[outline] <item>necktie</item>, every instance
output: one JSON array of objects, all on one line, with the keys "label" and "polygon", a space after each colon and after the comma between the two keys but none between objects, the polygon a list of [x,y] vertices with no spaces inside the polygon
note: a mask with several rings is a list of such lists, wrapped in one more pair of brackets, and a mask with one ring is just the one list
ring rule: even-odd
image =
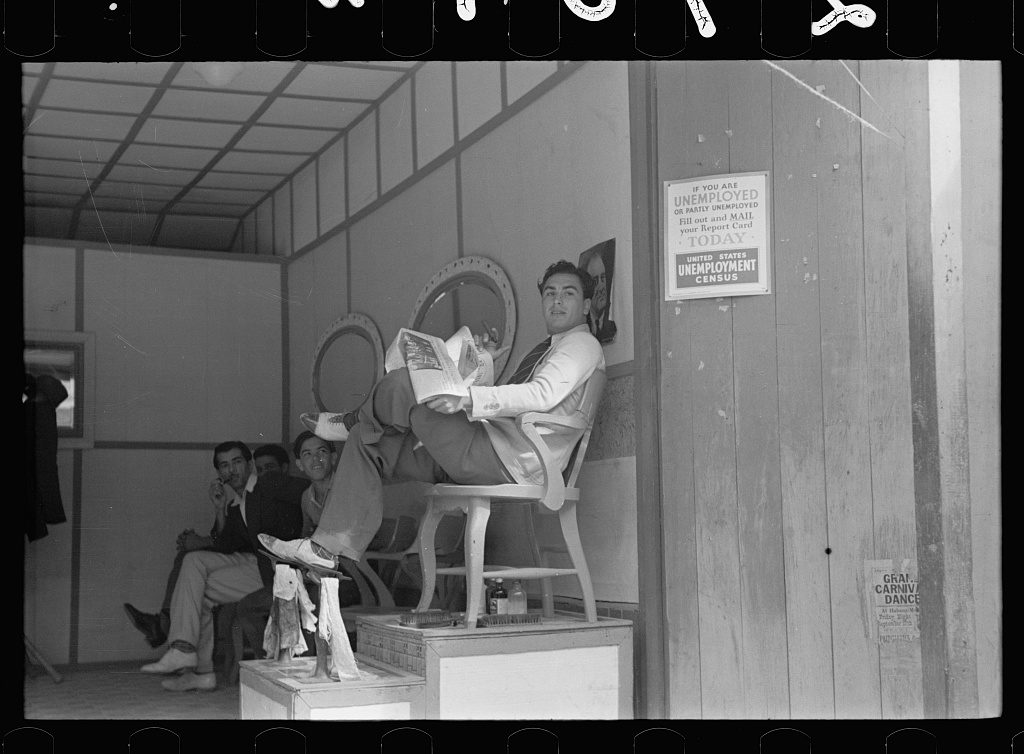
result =
[{"label": "necktie", "polygon": [[524,383],[529,380],[536,365],[549,348],[551,344],[551,338],[549,337],[532,349],[523,359],[516,370],[505,384],[519,384]]}]

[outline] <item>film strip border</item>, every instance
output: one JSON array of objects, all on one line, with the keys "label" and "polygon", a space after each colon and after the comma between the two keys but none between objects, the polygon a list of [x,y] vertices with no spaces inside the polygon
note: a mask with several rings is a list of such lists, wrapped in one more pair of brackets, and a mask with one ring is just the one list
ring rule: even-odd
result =
[{"label": "film strip border", "polygon": [[839,0],[419,0],[220,0],[215,7],[197,0],[5,0],[4,43],[6,55],[18,59],[154,59],[177,56],[229,59],[282,58],[311,55],[319,59],[402,58],[544,58],[556,55],[583,58],[688,56],[700,59],[743,57],[962,57],[1024,54],[1024,41],[1018,40],[1017,0],[999,0],[973,12],[960,0],[866,0],[850,4]]}]

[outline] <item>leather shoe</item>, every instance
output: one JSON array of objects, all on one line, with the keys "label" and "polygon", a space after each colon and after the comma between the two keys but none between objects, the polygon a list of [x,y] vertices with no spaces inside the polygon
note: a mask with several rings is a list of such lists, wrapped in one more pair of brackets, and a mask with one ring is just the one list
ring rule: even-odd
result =
[{"label": "leather shoe", "polygon": [[337,570],[336,558],[326,559],[313,552],[311,539],[282,540],[265,533],[261,533],[257,536],[262,545],[273,554],[285,560],[296,561],[303,564],[329,570]]},{"label": "leather shoe", "polygon": [[300,420],[305,427],[321,438],[330,441],[346,441],[348,438],[351,419],[346,420],[349,414],[339,413],[322,412],[318,414],[305,413],[300,416]]},{"label": "leather shoe", "polygon": [[215,690],[217,686],[216,675],[214,672],[199,674],[189,671],[175,677],[162,681],[161,685],[165,690],[174,691],[186,691],[195,690],[210,691]]},{"label": "leather shoe", "polygon": [[194,652],[183,652],[174,648],[170,648],[159,661],[145,665],[141,668],[141,672],[155,674],[167,674],[196,667],[197,663],[197,654]]},{"label": "leather shoe", "polygon": [[159,615],[144,613],[128,603],[124,603],[123,607],[133,626],[144,635],[151,647],[158,647],[166,642],[167,637],[162,627]]}]

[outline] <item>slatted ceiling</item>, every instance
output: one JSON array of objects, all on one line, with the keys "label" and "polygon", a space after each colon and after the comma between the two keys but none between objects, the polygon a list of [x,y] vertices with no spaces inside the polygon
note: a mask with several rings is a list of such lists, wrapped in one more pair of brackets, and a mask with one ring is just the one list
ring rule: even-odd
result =
[{"label": "slatted ceiling", "polygon": [[50,80],[39,102],[41,108],[54,107],[66,109],[76,109],[114,113],[137,113],[144,107],[155,91],[155,87],[145,86],[133,86],[111,83],[90,83],[89,87],[76,80],[55,78]]},{"label": "slatted ceiling", "polygon": [[78,204],[79,194],[63,194],[51,192],[42,192],[26,191],[25,198],[26,203],[32,208],[45,207],[72,207]]},{"label": "slatted ceiling", "polygon": [[181,148],[157,145],[147,145],[133,144],[126,148],[120,158],[119,164],[126,165],[140,165],[151,168],[158,173],[162,169],[202,169],[218,154],[217,150],[211,149]]},{"label": "slatted ceiling", "polygon": [[[129,62],[111,63],[89,62],[57,62],[54,68],[53,76],[87,79],[95,79],[156,84],[161,81],[172,64],[165,62]],[[42,72],[42,63],[37,71]]]},{"label": "slatted ceiling", "polygon": [[[217,251],[227,250],[237,235],[240,221],[348,128],[394,84],[422,63],[316,63],[270,61],[249,63],[224,87],[211,86],[189,63],[65,63],[25,64],[23,87],[25,128],[23,166],[27,182],[26,217],[42,207],[27,226],[33,235],[135,243],[149,242]],[[75,207],[69,225],[67,207]]]},{"label": "slatted ceiling", "polygon": [[193,118],[199,121],[210,119],[243,122],[247,121],[265,100],[264,96],[253,94],[239,94],[218,90],[208,91],[172,89],[166,91],[152,113],[157,116],[164,115]]},{"label": "slatted ceiling", "polygon": [[114,182],[129,182],[143,184],[154,184],[184,186],[196,176],[198,171],[194,169],[188,170],[165,168],[156,169],[147,165],[135,164],[117,164],[112,167],[107,176],[105,181]]},{"label": "slatted ceiling", "polygon": [[378,99],[404,72],[400,70],[382,70],[347,67],[342,68],[312,63],[306,65],[301,72],[285,91],[285,95],[303,94],[330,97],[363,99],[371,101]]},{"label": "slatted ceiling", "polygon": [[172,87],[197,87],[223,91],[253,92],[268,93],[272,91],[295,66],[295,62],[267,61],[256,66],[248,65],[231,81],[223,87],[215,87],[207,82],[195,69],[191,63],[185,64],[172,82]]},{"label": "slatted ceiling", "polygon": [[78,161],[104,163],[110,159],[118,146],[118,142],[94,139],[85,140],[70,138],[42,136],[27,134],[23,141],[23,150],[26,155]]},{"label": "slatted ceiling", "polygon": [[235,217],[239,219],[249,211],[252,205],[210,202],[194,203],[186,201],[181,201],[174,204],[174,212],[180,214],[215,215]]},{"label": "slatted ceiling", "polygon": [[23,160],[23,170],[26,174],[59,176],[66,177],[82,178],[84,169],[86,177],[93,178],[98,174],[102,166],[94,162],[81,162],[69,160],[60,160],[26,156]]},{"label": "slatted ceiling", "polygon": [[205,188],[224,188],[259,189],[265,192],[276,187],[282,181],[282,176],[274,174],[246,173],[240,173],[216,171],[211,170],[202,177],[195,186]]},{"label": "slatted ceiling", "polygon": [[249,191],[237,189],[226,189],[192,188],[181,199],[182,201],[224,203],[233,204],[246,204],[251,206],[265,195],[265,192],[257,191]]},{"label": "slatted ceiling", "polygon": [[264,125],[303,126],[326,127],[337,129],[347,128],[350,124],[366,107],[365,103],[324,100],[281,96],[261,115],[257,122]]},{"label": "slatted ceiling", "polygon": [[337,131],[316,129],[294,129],[256,125],[248,129],[235,146],[239,150],[265,151],[272,152],[283,147],[289,152],[303,152],[310,154],[322,148],[329,140],[337,135]]},{"label": "slatted ceiling", "polygon": [[31,122],[26,126],[26,132],[31,134],[82,137],[94,137],[110,139],[124,139],[136,119],[132,116],[128,116],[69,111],[48,110],[40,108],[36,111]]},{"label": "slatted ceiling", "polygon": [[186,146],[221,148],[233,138],[240,128],[240,124],[204,123],[186,120],[176,120],[151,117],[143,125],[136,138],[137,142]]},{"label": "slatted ceiling", "polygon": [[93,189],[93,196],[112,196],[139,199],[145,201],[153,200],[160,201],[169,201],[180,191],[181,187],[174,185],[144,185],[135,183],[104,181]]},{"label": "slatted ceiling", "polygon": [[212,166],[214,170],[231,172],[268,173],[278,174],[283,177],[297,170],[309,157],[304,154],[276,154],[268,152],[253,152],[231,151]]}]

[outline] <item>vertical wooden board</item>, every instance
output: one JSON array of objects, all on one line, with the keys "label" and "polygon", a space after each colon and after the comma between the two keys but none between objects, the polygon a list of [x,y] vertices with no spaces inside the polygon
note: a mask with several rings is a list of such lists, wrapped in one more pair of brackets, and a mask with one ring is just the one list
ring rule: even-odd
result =
[{"label": "vertical wooden board", "polygon": [[[833,626],[836,708],[838,717],[873,718],[881,715],[877,648],[868,636],[868,618],[864,597],[864,561],[874,558],[873,527],[871,509],[871,475],[867,414],[870,391],[868,382],[865,341],[863,231],[860,143],[862,126],[829,104],[815,97],[804,110],[821,118],[821,126],[811,148],[818,189],[817,212],[821,313],[822,384],[825,437],[825,466],[829,540],[832,551],[829,570]],[[828,97],[859,110],[859,88],[838,61],[818,61],[804,70],[805,77],[814,87],[823,86]]]},{"label": "vertical wooden board", "polygon": [[[861,95],[862,117],[890,135],[888,139],[871,131],[862,133],[865,318],[866,353],[870,395],[868,409],[875,559],[892,559],[896,565],[905,559],[916,559],[916,539],[911,412],[907,283],[907,219],[904,141],[899,135],[907,128],[902,112],[908,105],[908,63],[904,61],[863,61],[860,67],[860,80],[868,94]],[[883,718],[919,718],[924,716],[920,639],[879,643],[880,686]]]},{"label": "vertical wooden board", "polygon": [[98,441],[111,440],[123,440],[127,434],[129,409],[133,401],[142,390],[128,381],[126,364],[128,348],[120,339],[133,325],[128,312],[127,269],[124,255],[104,250],[87,250],[83,252],[84,257],[83,308],[83,329],[95,333],[96,357],[95,379],[96,423],[94,439]]},{"label": "vertical wooden board", "polygon": [[[735,411],[734,401],[732,347],[732,308],[729,300],[717,298],[683,302],[690,331],[689,372],[685,375],[692,387],[692,434],[694,499],[696,520],[698,603],[702,689],[702,713],[705,718],[748,717],[743,694],[742,616],[736,487]],[[728,100],[726,86],[727,64],[698,62],[683,69],[683,107],[678,123],[682,145],[697,164],[687,177],[728,171]],[[686,103],[700,103],[700,107],[687,107]]]},{"label": "vertical wooden board", "polygon": [[818,279],[817,221],[813,210],[817,189],[808,145],[816,138],[815,115],[808,113],[808,95],[786,76],[773,71],[772,88],[774,265],[773,286],[776,307],[780,468],[791,715],[797,718],[829,718],[835,715],[827,546],[828,542],[825,493]]},{"label": "vertical wooden board", "polygon": [[[786,621],[786,600],[780,479],[778,420],[778,379],[775,306],[773,295],[733,297],[733,361],[735,396],[736,463],[743,632],[743,685],[747,716],[776,719],[790,717]],[[729,172],[750,172],[772,168],[772,121],[762,116],[771,110],[771,70],[765,65],[737,61],[728,66],[729,138]]]},{"label": "vertical wooden board", "polygon": [[[694,493],[692,424],[693,416],[690,351],[690,337],[693,330],[689,306],[684,302],[662,302],[658,308],[661,349],[661,379],[657,388],[660,399],[660,461],[663,526],[665,629],[667,664],[667,716],[671,718],[696,718],[701,716],[703,679],[701,673]],[[682,143],[676,124],[685,108],[683,79],[686,69],[696,63],[671,62],[656,64],[657,178],[658,193],[651,199],[661,205],[661,181],[687,177],[696,173],[690,162],[689,143]],[[652,231],[658,240],[654,247],[652,286],[659,301],[663,298],[663,283],[661,222]]]},{"label": "vertical wooden board", "polygon": [[978,710],[980,717],[999,715],[1002,709],[1001,549],[1000,496],[1001,482],[1000,451],[1000,373],[997,366],[1000,356],[1000,270],[1001,217],[1002,199],[998,178],[1000,174],[1000,64],[992,62],[964,61],[960,64],[961,76],[964,207],[963,212],[963,237],[970,240],[964,272],[970,459],[971,530],[973,541],[974,584],[978,678]]}]

